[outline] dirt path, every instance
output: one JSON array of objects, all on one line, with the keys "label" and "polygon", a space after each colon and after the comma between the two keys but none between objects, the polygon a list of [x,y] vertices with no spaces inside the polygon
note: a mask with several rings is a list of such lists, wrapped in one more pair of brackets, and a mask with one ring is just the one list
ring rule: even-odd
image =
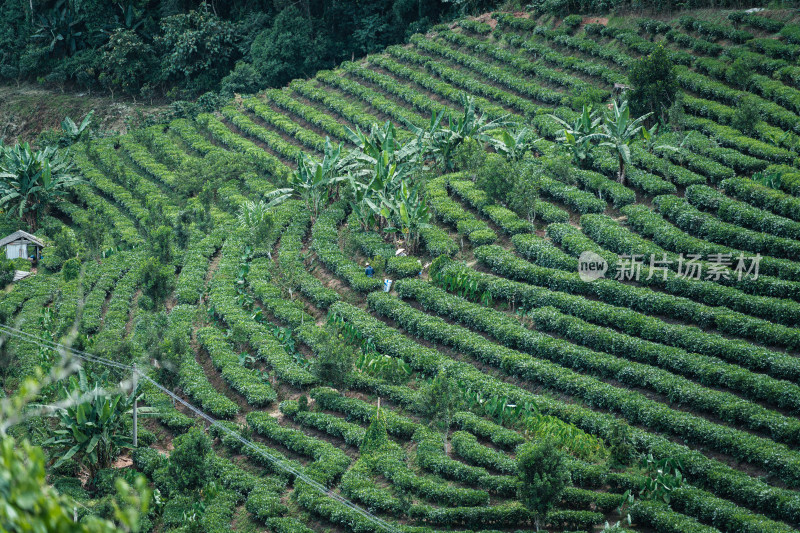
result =
[{"label": "dirt path", "polygon": [[126,119],[134,115],[135,111],[140,111],[149,116],[163,109],[158,106],[150,106],[123,100],[113,100],[106,96],[93,96],[83,92],[60,92],[44,89],[34,84],[0,85],[0,141],[6,144],[13,144],[19,142],[33,142],[44,129],[60,129],[61,121],[68,116],[78,123],[90,110],[95,110],[93,122],[102,130],[110,132],[127,133]]},{"label": "dirt path", "polygon": [[125,337],[128,337],[132,331],[134,321],[138,307],[138,301],[142,293],[141,287],[136,291],[131,301],[129,312],[128,319],[125,326]]}]

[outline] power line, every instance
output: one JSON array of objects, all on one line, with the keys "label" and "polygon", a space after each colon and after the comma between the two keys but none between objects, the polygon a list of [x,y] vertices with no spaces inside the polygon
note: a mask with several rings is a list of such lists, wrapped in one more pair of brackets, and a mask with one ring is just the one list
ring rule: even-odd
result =
[{"label": "power line", "polygon": [[10,336],[47,348],[59,351],[85,361],[108,365],[134,373],[150,383],[159,390],[184,406],[198,416],[235,439],[267,460],[276,467],[295,476],[322,494],[336,501],[369,520],[383,530],[395,533],[400,533],[394,526],[377,516],[365,510],[349,500],[327,488],[290,464],[271,454],[262,447],[248,440],[171,391],[143,373],[136,367],[120,363],[57,343],[43,339],[9,326],[0,325],[0,332],[4,332]]},{"label": "power line", "polygon": [[132,366],[124,364],[69,347],[36,336],[12,327],[0,324],[0,332],[5,332],[12,336],[30,342],[39,346],[68,353],[76,358],[125,370],[132,371]]},{"label": "power line", "polygon": [[236,432],[230,429],[202,411],[173,393],[146,375],[139,374],[146,380],[163,392],[176,400],[199,416],[220,429],[283,470],[289,472],[327,496],[341,503],[389,531],[394,532],[399,531],[390,524],[365,510],[338,494],[333,492],[320,483],[314,480],[291,465],[272,455],[254,443],[242,437]]}]

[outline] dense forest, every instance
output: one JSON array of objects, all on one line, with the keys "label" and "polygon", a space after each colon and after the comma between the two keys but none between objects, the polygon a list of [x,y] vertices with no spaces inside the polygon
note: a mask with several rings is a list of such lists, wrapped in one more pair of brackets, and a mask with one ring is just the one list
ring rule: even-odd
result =
[{"label": "dense forest", "polygon": [[154,97],[193,98],[208,91],[249,92],[268,86],[279,86],[296,77],[308,77],[321,68],[331,68],[343,60],[373,52],[425,29],[444,16],[458,15],[462,10],[488,7],[436,0],[391,0],[340,2],[329,0],[290,2],[253,1],[133,0],[114,2],[103,0],[3,0],[0,6],[0,77],[9,80],[32,79],[56,87],[72,86],[80,89],[148,99]]},{"label": "dense forest", "polygon": [[[437,22],[494,8],[504,3],[496,0],[388,0],[364,1],[303,0],[297,2],[233,0],[228,2],[187,0],[0,0],[0,82],[34,81],[51,88],[80,90],[147,100],[169,100],[194,99],[210,91],[228,98],[235,93],[253,93],[262,88],[281,86],[295,78],[313,76],[319,69],[332,68],[342,61],[374,53],[424,31]],[[531,7],[560,17],[568,13],[606,12],[610,10],[648,9],[654,12],[690,7],[744,7],[752,3],[745,0],[661,0],[643,3],[637,0],[536,0]],[[525,2],[516,1],[502,7],[520,10]],[[206,96],[209,109],[220,102],[214,95]]]}]

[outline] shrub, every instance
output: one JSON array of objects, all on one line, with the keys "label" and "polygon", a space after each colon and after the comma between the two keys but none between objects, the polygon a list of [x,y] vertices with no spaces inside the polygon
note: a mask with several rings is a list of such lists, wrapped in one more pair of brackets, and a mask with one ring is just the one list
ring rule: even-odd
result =
[{"label": "shrub", "polygon": [[360,453],[363,455],[378,451],[389,444],[387,429],[387,424],[385,415],[378,406],[368,428],[360,445]]},{"label": "shrub", "polygon": [[288,509],[281,501],[280,496],[271,490],[270,487],[256,487],[248,496],[245,506],[248,511],[260,520],[264,520],[280,516],[288,513]]},{"label": "shrub", "polygon": [[312,371],[321,382],[328,383],[336,387],[342,386],[355,364],[356,355],[353,347],[346,343],[342,336],[336,330],[327,330],[322,333],[322,339],[316,350],[316,358],[312,364]]},{"label": "shrub", "polygon": [[[737,502],[748,505],[757,500],[765,503],[757,504],[759,509],[768,509],[777,517],[799,516],[794,493],[789,490],[771,486],[740,471],[691,451],[684,446],[671,442],[667,438],[632,427],[632,439],[662,457],[679,457],[691,482],[703,486]],[[532,399],[538,404],[543,413],[557,415],[585,429],[607,435],[613,417],[573,405],[566,407],[561,403],[542,396],[534,396],[520,388],[509,385],[476,369],[467,362],[448,362],[456,367],[461,380],[473,387],[491,395],[502,394],[518,404]],[[422,346],[359,309],[342,303],[334,304],[334,312],[341,315],[363,334],[367,333],[381,351],[403,358],[416,368],[432,373],[449,360],[439,352]],[[380,292],[369,296],[370,304],[377,304],[379,300],[387,304],[397,300]],[[513,362],[507,360],[502,363],[504,367]],[[670,410],[671,416],[675,416],[676,411]],[[596,477],[592,472],[585,475]],[[629,485],[624,488],[634,488]]]},{"label": "shrub", "polygon": [[174,233],[172,227],[160,226],[149,235],[149,242],[153,256],[163,264],[167,264],[171,263],[174,257],[173,247]]},{"label": "shrub", "polygon": [[749,203],[755,207],[769,210],[778,215],[791,218],[800,222],[800,199],[785,193],[755,182],[750,179],[732,177],[721,182],[720,186],[725,193],[738,199]]},{"label": "shrub", "polygon": [[731,120],[731,125],[735,128],[748,135],[753,136],[756,130],[757,124],[762,121],[762,117],[758,102],[752,96],[745,95],[738,100],[735,111]]},{"label": "shrub", "polygon": [[[317,253],[321,262],[329,269],[342,278],[355,290],[359,292],[368,292],[380,288],[382,284],[380,279],[368,277],[365,273],[364,268],[344,255],[338,245],[338,225],[345,217],[344,206],[340,203],[331,205],[321,213],[313,227],[311,248]],[[325,295],[326,299],[331,299]]]},{"label": "shrub", "polygon": [[253,94],[260,90],[263,86],[261,77],[252,64],[242,61],[238,61],[231,72],[222,80],[220,92],[231,99],[235,93],[248,94]]},{"label": "shrub", "polygon": [[[157,57],[151,45],[144,42],[135,30],[125,29],[117,29],[110,35],[107,43],[102,48],[102,70],[99,74],[98,81],[104,86],[110,90],[113,95],[116,90],[135,97],[139,95],[144,87],[151,89],[159,80],[152,80],[152,72],[157,69]],[[151,80],[150,82],[142,84],[144,80]]]},{"label": "shrub", "polygon": [[[280,245],[278,253],[278,262],[286,280],[294,290],[298,290],[316,306],[325,309],[338,300],[339,296],[337,292],[322,285],[321,281],[311,274],[305,267],[301,254],[303,247],[302,238],[307,233],[310,220],[310,212],[303,210],[291,219],[292,220],[281,236]],[[328,235],[332,235],[327,228]]]},{"label": "shrub", "polygon": [[557,449],[551,438],[546,438],[540,441],[523,444],[517,450],[517,460],[521,485],[518,490],[518,497],[528,510],[535,516],[538,523],[559,499],[570,478],[563,452]]},{"label": "shrub", "polygon": [[65,282],[67,282],[75,279],[79,276],[81,268],[81,262],[77,257],[73,257],[64,262],[62,269],[62,275]]},{"label": "shrub", "polygon": [[618,422],[614,424],[609,442],[610,459],[612,464],[622,466],[629,465],[634,458],[635,453],[635,449],[632,444],[630,438],[630,433],[628,425],[622,422]]},{"label": "shrub", "polygon": [[648,112],[653,112],[657,114],[663,114],[669,107],[674,100],[677,93],[678,87],[674,64],[665,48],[660,45],[648,55],[632,63],[629,69],[628,74],[632,89],[629,96],[630,103],[635,115],[642,115]]},{"label": "shrub", "polygon": [[576,14],[566,16],[562,22],[562,26],[570,33],[574,31],[578,27],[582,24],[583,16]]},{"label": "shrub", "polygon": [[0,287],[4,287],[13,281],[15,273],[15,266],[13,262],[5,259],[6,258],[0,258]]},{"label": "shrub", "polygon": [[54,246],[42,255],[41,264],[47,270],[53,272],[58,272],[66,261],[71,258],[76,257],[80,254],[81,250],[80,244],[73,230],[65,226],[54,239]]},{"label": "shrub", "polygon": [[517,463],[505,453],[494,450],[477,442],[477,438],[472,434],[464,431],[458,431],[452,434],[451,440],[453,452],[469,463],[488,468],[494,469],[509,475],[517,475]]},{"label": "shrub", "polygon": [[484,167],[487,162],[488,154],[477,140],[470,138],[459,144],[453,152],[452,159],[453,165],[456,170],[474,172]]},{"label": "shrub", "polygon": [[734,60],[732,64],[727,68],[724,75],[728,82],[734,85],[746,90],[750,84],[753,75],[754,67],[751,63],[740,57]]},{"label": "shrub", "polygon": [[[787,24],[780,30],[780,34],[787,43],[794,44],[800,44],[800,27],[796,24]],[[750,21],[757,19],[770,21],[772,23],[781,24],[780,22],[769,19],[765,17],[751,17]]]},{"label": "shrub", "polygon": [[489,154],[486,159],[485,163],[477,169],[475,182],[478,187],[485,191],[494,200],[505,201],[510,191],[514,180],[512,179],[517,173],[512,164],[502,156],[498,154]]},{"label": "shrub", "polygon": [[146,308],[156,309],[160,307],[164,301],[173,291],[175,284],[174,268],[167,265],[163,265],[158,258],[150,257],[145,262],[141,269],[141,279],[142,293],[148,300],[143,301],[142,304]]},{"label": "shrub", "polygon": [[208,352],[214,366],[219,369],[224,380],[235,390],[244,396],[249,404],[255,406],[261,406],[276,400],[276,394],[270,385],[262,380],[257,372],[241,365],[238,358],[222,332],[215,328],[208,327],[197,330],[197,338],[199,342]]},{"label": "shrub", "polygon": [[190,490],[199,488],[206,483],[209,464],[209,455],[211,451],[211,441],[203,430],[195,427],[191,429],[185,434],[178,436],[174,441],[174,449],[169,457],[168,470],[172,482],[181,490]]}]

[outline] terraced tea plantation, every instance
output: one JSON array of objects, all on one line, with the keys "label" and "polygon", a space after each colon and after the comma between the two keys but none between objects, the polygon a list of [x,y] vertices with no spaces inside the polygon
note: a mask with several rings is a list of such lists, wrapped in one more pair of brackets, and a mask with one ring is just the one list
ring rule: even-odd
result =
[{"label": "terraced tea plantation", "polygon": [[[143,519],[157,531],[502,531],[623,529],[665,532],[789,532],[800,527],[800,192],[800,28],[763,13],[703,19],[686,16],[666,22],[643,19],[603,25],[573,17],[553,22],[522,14],[498,13],[439,27],[402,45],[253,97],[238,97],[217,112],[72,146],[82,183],[42,221],[37,235],[54,244],[72,231],[80,244],[98,238],[115,252],[82,264],[82,275],[40,272],[14,284],[0,299],[2,321],[38,338],[59,341],[77,324],[75,347],[139,369],[222,424],[213,427],[143,379],[141,405],[157,408],[157,418],[139,418],[139,448],[123,455],[123,468],[145,474],[164,502]],[[525,124],[536,141],[516,161],[511,138],[501,145],[464,140],[449,160],[429,163],[414,181],[431,219],[418,227],[419,245],[403,228],[392,234],[359,210],[360,200],[343,177],[310,205],[295,176],[342,151],[365,147],[352,132],[392,131],[399,146],[422,137],[439,115],[451,128],[472,104],[475,114],[512,132]],[[639,57],[666,52],[682,95],[658,131],[630,143],[624,183],[617,179],[623,157],[607,142],[595,143],[585,161],[569,150],[563,134],[591,107],[606,113]],[[535,514],[517,468],[521,449],[546,439],[554,440],[570,477],[549,508]],[[200,434],[193,425],[205,426],[211,440],[200,490],[184,492],[174,488],[179,448]],[[10,393],[47,358],[40,346],[13,337],[5,345],[4,389]],[[81,503],[76,515],[102,513],[104,484],[89,493],[74,464],[65,463],[48,480]],[[292,194],[268,209],[270,224],[258,233],[246,218],[260,199]],[[586,251],[607,268],[599,280],[585,281]],[[108,369],[127,379],[125,371],[88,364],[95,376]],[[642,262],[641,276],[633,277],[632,254]],[[756,122],[741,121],[745,104]],[[690,262],[702,275],[685,275]],[[320,484],[342,499],[320,493]]]}]

